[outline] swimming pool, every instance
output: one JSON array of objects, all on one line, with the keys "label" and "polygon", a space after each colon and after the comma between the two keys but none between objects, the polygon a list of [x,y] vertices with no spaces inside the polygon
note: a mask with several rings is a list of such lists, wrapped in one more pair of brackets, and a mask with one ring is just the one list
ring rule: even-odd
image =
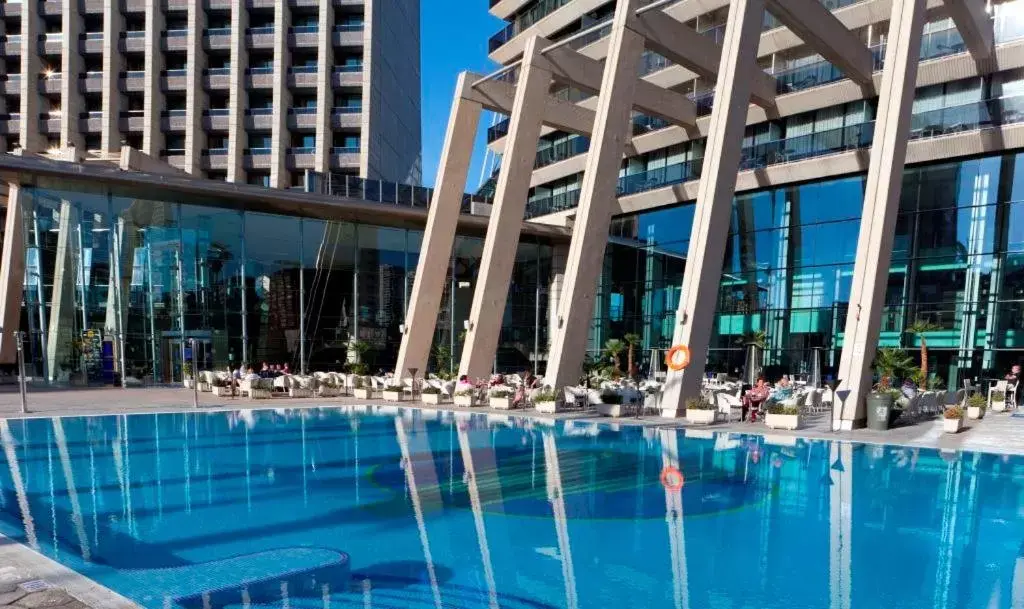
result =
[{"label": "swimming pool", "polygon": [[370,407],[15,420],[0,422],[0,531],[147,607],[305,607],[574,609],[595,607],[708,608],[1024,608],[1024,458],[642,427],[569,422],[550,425],[513,417]]}]

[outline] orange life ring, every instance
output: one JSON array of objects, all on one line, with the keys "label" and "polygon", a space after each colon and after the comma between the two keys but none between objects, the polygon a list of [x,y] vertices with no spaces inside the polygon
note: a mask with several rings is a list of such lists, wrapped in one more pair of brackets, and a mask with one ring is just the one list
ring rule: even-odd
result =
[{"label": "orange life ring", "polygon": [[668,466],[662,470],[660,477],[660,481],[665,488],[671,491],[678,491],[684,486],[684,476],[676,467]]},{"label": "orange life ring", "polygon": [[668,368],[674,371],[679,371],[684,369],[689,365],[691,358],[690,350],[685,345],[676,345],[669,350],[665,357],[665,363]]}]

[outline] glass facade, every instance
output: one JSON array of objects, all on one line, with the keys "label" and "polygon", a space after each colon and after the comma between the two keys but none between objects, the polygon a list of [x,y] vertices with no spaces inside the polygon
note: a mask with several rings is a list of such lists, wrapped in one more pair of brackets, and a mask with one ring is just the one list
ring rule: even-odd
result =
[{"label": "glass facade", "polygon": [[[927,334],[931,372],[953,382],[1006,370],[1021,358],[1024,341],[1024,154],[1008,154],[906,169],[881,334],[881,345],[917,350],[920,340],[904,331],[915,319],[926,319],[941,328]],[[813,347],[823,348],[826,372],[834,372],[841,351],[864,192],[863,175],[741,194],[734,202],[708,370],[733,371],[743,365],[742,335],[759,330],[768,333],[766,367],[771,372],[807,372]],[[606,340],[634,332],[643,336],[645,349],[670,347],[694,209],[692,203],[615,219],[589,345],[595,351]]]},{"label": "glass facade", "polygon": [[[340,370],[350,359],[348,343],[356,337],[371,347],[364,360],[374,371],[394,366],[422,238],[422,231],[264,213],[234,201],[199,198],[173,192],[136,191],[97,184],[40,179],[22,189],[26,266],[21,327],[28,334],[25,345],[29,374],[56,382],[111,383],[120,365],[122,339],[125,373],[148,384],[180,381],[189,338],[197,340],[195,359],[199,369],[223,369],[228,366],[288,363],[293,370],[301,370],[303,355],[308,370]],[[547,347],[546,306],[551,246],[523,242],[519,248],[497,365],[521,370],[530,367],[537,342]],[[460,349],[459,332],[468,315],[483,243],[480,238],[458,237],[437,331],[437,343]],[[433,363],[433,369],[452,365],[447,361]]]}]

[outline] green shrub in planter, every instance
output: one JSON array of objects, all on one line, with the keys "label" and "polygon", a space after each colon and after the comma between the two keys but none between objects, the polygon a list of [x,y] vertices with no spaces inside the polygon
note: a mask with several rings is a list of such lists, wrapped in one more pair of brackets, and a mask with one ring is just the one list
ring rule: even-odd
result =
[{"label": "green shrub in planter", "polygon": [[488,394],[490,398],[510,398],[514,396],[514,391],[510,389],[504,388],[493,390]]},{"label": "green shrub in planter", "polygon": [[714,410],[715,406],[711,403],[701,398],[690,398],[685,401],[685,406],[686,410]]},{"label": "green shrub in planter", "polygon": [[[1005,401],[1005,391],[993,391],[991,395],[992,402],[1001,402]],[[987,403],[986,402],[983,396],[976,394],[972,395],[970,399],[979,398],[983,403]]]},{"label": "green shrub in planter", "polygon": [[460,397],[474,396],[476,392],[475,389],[470,388],[467,388],[456,391],[454,395]]},{"label": "green shrub in planter", "polygon": [[948,406],[944,412],[944,418],[949,419],[963,419],[964,411],[958,406]]},{"label": "green shrub in planter", "polygon": [[439,388],[432,386],[428,386],[421,389],[421,394],[426,395],[437,395],[441,393],[441,391]]},{"label": "green shrub in planter", "polygon": [[388,385],[383,388],[383,392],[393,392],[402,393],[404,389],[401,385]]},{"label": "green shrub in planter", "polygon": [[799,409],[794,406],[785,406],[774,402],[773,404],[769,405],[766,410],[768,414],[787,415],[799,415]]},{"label": "green shrub in planter", "polygon": [[[967,407],[981,408],[983,411],[987,406],[987,401],[983,395],[975,394],[968,398],[966,403]],[[996,393],[1001,393],[1002,392],[993,392],[993,401],[1000,401],[1002,397],[1001,395],[997,400]]]},{"label": "green shrub in planter", "polygon": [[536,393],[533,399],[534,402],[553,402],[558,400],[558,393],[551,389],[545,387]]}]

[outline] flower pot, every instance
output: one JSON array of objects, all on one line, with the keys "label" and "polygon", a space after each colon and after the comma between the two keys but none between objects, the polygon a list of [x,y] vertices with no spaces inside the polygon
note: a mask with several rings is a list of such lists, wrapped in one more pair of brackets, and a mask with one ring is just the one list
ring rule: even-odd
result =
[{"label": "flower pot", "polygon": [[392,391],[384,390],[382,394],[384,400],[392,402],[400,402],[404,400],[404,395],[402,391]]},{"label": "flower pot", "polygon": [[982,407],[970,407],[970,405],[967,409],[967,415],[969,419],[979,420],[983,418],[986,410]]},{"label": "flower pot", "polygon": [[372,389],[366,388],[355,388],[354,391],[354,397],[361,399],[372,399]]},{"label": "flower pot", "polygon": [[685,413],[685,417],[688,423],[695,424],[710,424],[715,422],[716,412],[714,409],[704,409],[688,408]]},{"label": "flower pot", "polygon": [[623,413],[623,404],[611,404],[601,403],[596,405],[597,411],[600,416],[613,417],[620,417]]},{"label": "flower pot", "polygon": [[558,413],[557,402],[555,401],[544,401],[535,403],[535,408],[538,413],[553,414]]},{"label": "flower pot", "polygon": [[959,432],[963,427],[963,418],[943,418],[943,427],[945,432],[954,434]]},{"label": "flower pot", "polygon": [[443,398],[442,394],[438,393],[422,393],[421,396],[421,401],[426,404],[439,405],[443,403]]},{"label": "flower pot", "polygon": [[457,406],[470,407],[474,407],[476,404],[476,400],[475,395],[469,394],[471,395],[454,395],[454,404]]},{"label": "flower pot", "polygon": [[1003,400],[997,401],[993,399],[991,403],[991,409],[996,412],[1002,412],[1006,411],[1006,403],[1005,399]]},{"label": "flower pot", "polygon": [[795,430],[799,428],[799,414],[794,414],[790,415],[786,414],[775,414],[767,413],[764,418],[765,425],[771,429],[782,429]]},{"label": "flower pot", "polygon": [[495,409],[508,410],[512,409],[512,404],[513,398],[509,397],[489,397],[489,403],[490,407]]},{"label": "flower pot", "polygon": [[866,402],[867,418],[867,426],[869,429],[882,431],[889,429],[889,423],[890,411],[892,410],[893,398],[891,394],[887,393],[879,393],[873,392],[868,394]]}]

